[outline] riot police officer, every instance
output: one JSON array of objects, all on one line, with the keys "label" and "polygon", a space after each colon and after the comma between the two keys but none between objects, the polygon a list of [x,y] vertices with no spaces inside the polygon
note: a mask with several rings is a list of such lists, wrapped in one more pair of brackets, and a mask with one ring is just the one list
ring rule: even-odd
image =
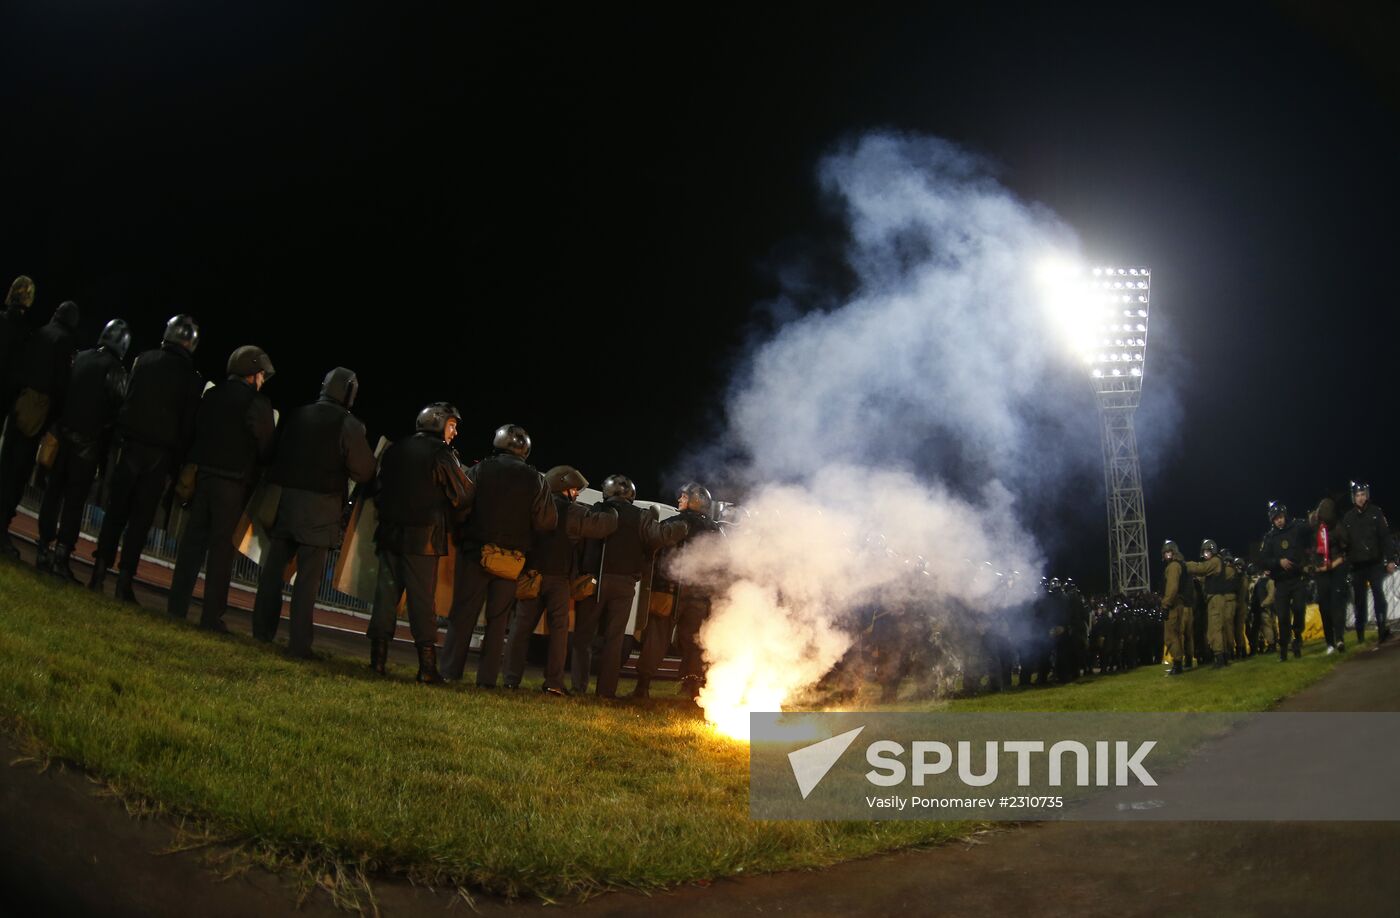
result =
[{"label": "riot police officer", "polygon": [[636,486],[625,475],[610,475],[603,483],[604,505],[617,514],[618,526],[606,539],[591,541],[586,545],[583,568],[598,577],[597,592],[577,604],[572,654],[572,686],[575,694],[587,693],[592,664],[592,645],[595,637],[602,632],[602,647],[596,691],[600,697],[615,698],[620,671],[623,640],[640,580],[654,553],[660,548],[676,544],[689,533],[688,525],[677,517],[660,522],[654,507],[645,511],[635,506]]},{"label": "riot police officer", "polygon": [[[678,547],[702,544],[709,539],[725,537],[722,530],[710,517],[713,505],[711,494],[704,486],[692,481],[684,485],[678,493],[677,506],[680,512],[664,525],[669,528],[679,521],[686,529],[673,537],[662,533],[668,549],[655,561],[659,579],[654,583],[652,596],[671,596],[671,615],[649,615],[643,636],[634,697],[648,697],[650,684],[670,644],[673,625],[681,654],[681,677],[680,694],[691,699],[696,698],[704,681],[703,660],[698,640],[699,631],[710,611],[712,585],[679,578],[673,567]],[[898,628],[900,615],[895,611],[885,609],[887,626]],[[881,647],[888,654],[893,648]]]},{"label": "riot police officer", "polygon": [[29,338],[12,371],[16,398],[7,420],[3,445],[0,449],[0,551],[17,559],[18,554],[9,537],[8,531],[35,465],[37,447],[41,438],[62,412],[76,349],[74,334],[80,320],[79,308],[71,300],[58,307],[50,321]]},{"label": "riot police officer", "polygon": [[1174,541],[1168,540],[1163,545],[1162,556],[1165,563],[1162,608],[1165,616],[1164,627],[1164,640],[1172,660],[1172,667],[1168,675],[1181,675],[1184,671],[1183,659],[1185,654],[1185,631],[1188,612],[1195,600],[1194,582],[1178,547]]},{"label": "riot police officer", "polygon": [[383,454],[374,487],[378,522],[374,537],[378,561],[378,581],[367,633],[370,640],[371,669],[383,676],[395,631],[398,604],[407,593],[407,614],[419,661],[418,682],[433,684],[442,682],[437,665],[435,596],[440,558],[448,553],[450,533],[471,507],[472,484],[449,443],[456,437],[461,417],[453,405],[439,401],[421,409],[415,421],[415,435],[392,444]]},{"label": "riot police officer", "polygon": [[558,523],[552,531],[534,533],[532,546],[527,555],[526,570],[539,577],[539,591],[536,597],[519,599],[508,639],[506,687],[518,687],[523,676],[529,640],[542,615],[546,616],[549,631],[543,690],[548,694],[565,696],[564,669],[568,651],[569,609],[574,578],[579,574],[579,546],[582,540],[605,538],[617,530],[617,512],[605,504],[592,507],[577,502],[578,493],[589,485],[587,479],[575,468],[565,465],[552,468],[544,475],[558,514]]},{"label": "riot police officer", "polygon": [[1268,512],[1271,527],[1262,539],[1260,559],[1267,568],[1275,586],[1274,612],[1277,620],[1277,639],[1281,661],[1287,661],[1290,646],[1290,632],[1293,657],[1300,657],[1305,618],[1306,598],[1304,573],[1308,544],[1309,528],[1303,519],[1288,519],[1287,507],[1277,500],[1269,505]]},{"label": "riot police officer", "polygon": [[170,616],[185,620],[201,566],[206,567],[201,628],[222,632],[228,629],[222,619],[226,608],[235,550],[232,539],[246,507],[259,469],[271,456],[276,426],[271,405],[260,389],[276,372],[266,352],[255,346],[241,346],[232,353],[227,365],[227,378],[204,396],[197,414],[195,439],[189,460],[198,468],[193,495],[190,499],[188,522],[179,548],[167,606]]},{"label": "riot police officer", "polygon": [[199,339],[199,327],[189,315],[180,314],[168,320],[160,347],[139,354],[133,366],[125,399],[117,419],[117,452],[104,489],[104,516],[96,548],[89,588],[100,592],[120,544],[121,558],[115,597],[121,601],[135,602],[133,586],[142,550],[171,476],[183,461],[192,437],[204,382],[192,362]]},{"label": "riot police officer", "polygon": [[354,371],[338,366],[325,376],[318,400],[287,415],[279,426],[274,460],[267,479],[281,489],[275,520],[270,531],[271,545],[262,563],[253,616],[254,638],[269,642],[274,639],[280,622],[284,570],[295,557],[297,574],[291,602],[289,652],[294,657],[310,657],[313,634],[313,615],[316,592],[322,579],[328,552],[340,544],[349,482],[366,483],[375,476],[376,462],[368,444],[364,424],[350,412],[359,388]]},{"label": "riot police officer", "polygon": [[532,546],[534,532],[554,530],[558,523],[557,508],[543,476],[526,462],[531,450],[531,439],[523,427],[509,423],[498,428],[493,438],[493,454],[467,471],[475,486],[471,514],[455,536],[458,549],[454,574],[454,593],[444,647],[443,675],[452,681],[462,679],[471,637],[484,608],[486,624],[476,682],[477,686],[495,688],[504,652],[511,605],[515,602],[516,580],[524,568],[524,555]]},{"label": "riot police officer", "polygon": [[1197,562],[1186,562],[1187,572],[1198,579],[1205,595],[1207,620],[1205,637],[1212,654],[1212,667],[1217,669],[1229,664],[1226,649],[1228,645],[1227,630],[1227,616],[1232,625],[1232,615],[1228,610],[1227,598],[1233,594],[1235,588],[1233,582],[1228,577],[1215,540],[1205,539],[1200,547],[1201,560]]},{"label": "riot police officer", "polygon": [[1364,642],[1367,611],[1366,595],[1369,588],[1374,605],[1374,612],[1379,641],[1383,643],[1389,637],[1386,600],[1383,587],[1384,578],[1396,569],[1396,552],[1386,518],[1380,508],[1370,502],[1370,485],[1355,481],[1350,485],[1353,505],[1344,516],[1338,528],[1339,541],[1344,549],[1351,576],[1356,630],[1358,642]]},{"label": "riot police officer", "polygon": [[70,566],[70,556],[77,542],[83,509],[126,393],[127,377],[124,361],[132,338],[126,322],[116,318],[106,324],[95,347],[77,354],[71,373],[65,405],[53,429],[60,444],[49,475],[38,518],[39,540],[37,566],[42,571],[52,572],[66,582],[77,582]]}]

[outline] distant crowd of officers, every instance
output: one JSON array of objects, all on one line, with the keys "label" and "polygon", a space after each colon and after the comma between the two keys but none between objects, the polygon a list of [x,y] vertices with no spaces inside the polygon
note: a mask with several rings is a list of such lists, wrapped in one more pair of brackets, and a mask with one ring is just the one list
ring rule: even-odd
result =
[{"label": "distant crowd of officers", "polygon": [[1350,486],[1351,505],[1343,514],[1331,498],[1323,498],[1306,518],[1291,517],[1285,504],[1275,501],[1268,506],[1269,527],[1248,563],[1219,548],[1211,539],[1202,543],[1199,561],[1188,561],[1174,541],[1163,545],[1165,589],[1162,599],[1165,641],[1174,662],[1169,674],[1178,675],[1202,654],[1202,635],[1216,667],[1225,667],[1244,645],[1246,622],[1259,640],[1249,639],[1249,647],[1278,652],[1280,661],[1301,656],[1307,605],[1317,603],[1327,654],[1346,652],[1346,612],[1349,601],[1355,611],[1353,624],[1358,644],[1364,642],[1369,610],[1373,612],[1379,642],[1389,639],[1384,581],[1397,567],[1397,546],[1383,511],[1370,501],[1370,485],[1356,480]]},{"label": "distant crowd of officers", "polygon": [[[1029,603],[1012,603],[993,610],[977,609],[945,596],[939,609],[931,610],[918,601],[874,603],[856,613],[856,643],[814,690],[812,701],[838,704],[856,696],[867,682],[876,686],[882,701],[914,700],[1070,683],[1086,675],[1118,673],[1163,660],[1161,601],[1149,595],[1086,598],[1071,579],[1044,578],[1037,598]],[[1016,574],[993,574],[1006,590],[1017,590]]]},{"label": "distant crowd of officers", "polygon": [[1343,513],[1326,497],[1304,518],[1293,518],[1281,502],[1268,505],[1269,528],[1244,559],[1206,539],[1196,560],[1188,560],[1174,540],[1163,545],[1164,592],[1086,597],[1071,580],[1045,579],[1036,601],[989,612],[964,607],[949,598],[935,615],[919,604],[875,603],[857,613],[855,645],[817,687],[814,700],[831,703],[850,699],[868,682],[877,685],[883,700],[994,692],[1013,687],[1071,683],[1085,675],[1123,673],[1144,665],[1170,663],[1167,675],[1178,675],[1206,665],[1219,669],[1247,656],[1277,653],[1281,662],[1301,655],[1307,605],[1317,604],[1327,655],[1347,651],[1347,605],[1354,607],[1353,627],[1358,645],[1365,640],[1368,619],[1373,615],[1379,642],[1389,639],[1384,579],[1397,568],[1397,545],[1382,510],[1370,501],[1370,485],[1353,481],[1350,490],[1352,505]]},{"label": "distant crowd of officers", "polygon": [[[96,482],[103,514],[88,587],[101,593],[115,564],[115,597],[131,604],[143,547],[162,507],[177,502],[186,510],[166,607],[173,617],[186,620],[201,570],[205,573],[200,627],[223,632],[238,528],[259,481],[276,485],[279,494],[252,612],[254,638],[271,643],[279,629],[286,578],[294,568],[288,653],[301,658],[311,655],[314,604],[330,551],[340,545],[350,518],[350,487],[360,484],[378,514],[373,536],[378,577],[368,631],[371,667],[383,675],[402,603],[418,654],[418,682],[462,680],[472,635],[485,616],[476,685],[516,687],[523,677],[527,643],[542,616],[549,626],[543,691],[557,695],[586,692],[595,670],[597,695],[616,696],[627,625],[641,581],[644,618],[635,695],[645,698],[669,647],[680,646],[682,695],[697,696],[705,674],[697,637],[711,600],[705,585],[683,583],[671,573],[673,552],[696,540],[722,537],[709,491],[692,481],[678,491],[677,514],[667,519],[637,505],[635,484],[622,474],[606,478],[598,505],[576,500],[589,483],[576,468],[560,465],[542,474],[528,464],[532,441],[522,426],[507,424],[495,431],[490,455],[466,468],[452,447],[462,416],[447,402],[432,403],[417,414],[414,433],[374,456],[363,425],[351,412],[359,388],[355,372],[339,366],[326,375],[318,398],[278,418],[262,388],[276,373],[268,353],[256,346],[238,347],[228,358],[224,378],[208,388],[194,363],[200,328],[188,314],[170,318],[158,347],[140,353],[127,371],[132,331],[121,318],[107,322],[92,349],[78,347],[79,308],[67,300],[40,322],[32,279],[20,276],[10,286],[0,318],[0,406],[5,420],[0,459],[0,554],[20,558],[8,530],[37,464],[41,483],[37,567],[63,581],[78,582],[71,565],[84,507]],[[439,565],[449,555],[456,557],[441,669],[437,657]],[[573,611],[571,673],[565,683]]]}]

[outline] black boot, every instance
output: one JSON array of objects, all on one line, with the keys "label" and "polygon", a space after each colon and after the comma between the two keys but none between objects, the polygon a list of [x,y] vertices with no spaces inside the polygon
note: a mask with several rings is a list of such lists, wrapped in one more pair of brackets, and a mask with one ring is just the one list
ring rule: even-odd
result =
[{"label": "black boot", "polygon": [[36,563],[35,561],[36,569],[41,573],[51,573],[53,569],[54,553],[46,543],[39,543],[37,546]]},{"label": "black boot", "polygon": [[1179,660],[1175,660],[1172,665],[1171,669],[1165,674],[1168,676],[1178,676],[1184,673],[1183,663]]},{"label": "black boot", "polygon": [[643,675],[638,675],[636,683],[630,697],[637,699],[647,699],[650,697],[649,693],[650,677]]},{"label": "black boot", "polygon": [[[699,676],[689,675],[682,678],[679,692],[679,696],[693,700],[698,698],[702,682]],[[997,685],[995,689],[999,690],[1001,686]]]},{"label": "black boot", "polygon": [[1221,653],[1221,662],[1222,668],[1230,667],[1232,653]]},{"label": "black boot", "polygon": [[1295,658],[1301,657],[1301,648],[1302,644],[1300,640],[1295,639],[1292,644],[1292,651]]},{"label": "black boot", "polygon": [[136,605],[138,601],[134,592],[134,574],[125,570],[120,570],[115,588],[115,598],[120,602]]},{"label": "black boot", "polygon": [[89,590],[99,593],[103,592],[109,565],[109,561],[99,556],[94,556],[93,567],[87,586]]},{"label": "black boot", "polygon": [[80,583],[70,567],[71,548],[62,544],[58,544],[55,549],[52,562],[51,571],[62,582],[75,584]]},{"label": "black boot", "polygon": [[386,675],[386,667],[389,644],[388,640],[380,638],[371,637],[371,654],[370,669],[380,675]]},{"label": "black boot", "polygon": [[[427,684],[441,684],[443,679],[438,670],[435,643],[429,642],[415,644],[417,649],[419,661],[419,670],[416,677],[417,682]],[[387,642],[384,650],[387,654]]]}]

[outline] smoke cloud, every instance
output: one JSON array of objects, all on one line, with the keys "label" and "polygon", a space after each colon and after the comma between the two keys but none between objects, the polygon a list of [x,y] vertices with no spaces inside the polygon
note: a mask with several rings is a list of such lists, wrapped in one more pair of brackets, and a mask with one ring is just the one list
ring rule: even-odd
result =
[{"label": "smoke cloud", "polygon": [[[683,552],[676,562],[682,577],[726,584],[700,636],[711,669],[701,704],[713,719],[750,707],[771,710],[821,678],[851,646],[859,610],[892,603],[935,617],[953,606],[973,614],[1025,604],[1038,588],[1043,552],[1020,518],[1023,496],[1093,469],[1099,447],[1085,400],[1062,397],[1070,385],[1087,392],[1087,384],[1058,341],[1035,290],[1035,265],[1049,253],[1075,254],[1075,235],[1046,209],[1019,200],[993,178],[987,164],[945,140],[884,134],[867,135],[828,157],[819,168],[820,187],[843,209],[849,230],[847,259],[856,284],[846,303],[806,312],[756,343],[729,396],[722,481],[740,484],[748,517],[727,536]],[[718,460],[702,454],[688,463],[693,469]]]}]

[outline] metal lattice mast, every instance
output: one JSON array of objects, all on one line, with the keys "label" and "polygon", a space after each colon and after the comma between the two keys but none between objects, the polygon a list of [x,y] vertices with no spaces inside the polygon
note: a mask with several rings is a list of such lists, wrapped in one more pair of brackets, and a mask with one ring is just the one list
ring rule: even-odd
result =
[{"label": "metal lattice mast", "polygon": [[1150,590],[1146,522],[1139,461],[1133,420],[1142,390],[1150,296],[1150,271],[1145,268],[1094,268],[1090,288],[1101,308],[1100,336],[1090,354],[1091,379],[1097,398],[1102,438],[1109,541],[1110,590],[1127,594]]}]

